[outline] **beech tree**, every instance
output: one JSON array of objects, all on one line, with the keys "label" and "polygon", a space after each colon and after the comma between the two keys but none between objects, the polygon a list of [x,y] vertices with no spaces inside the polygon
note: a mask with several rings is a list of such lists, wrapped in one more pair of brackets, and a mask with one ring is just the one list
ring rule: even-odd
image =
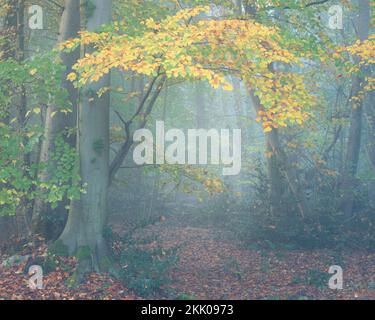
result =
[{"label": "beech tree", "polygon": [[[60,106],[50,105],[47,109],[45,117],[44,130],[44,137],[42,142],[39,161],[43,163],[49,163],[48,167],[39,173],[38,178],[42,183],[50,180],[52,173],[56,168],[56,164],[50,163],[53,162],[52,156],[55,151],[55,144],[57,139],[60,138],[71,147],[75,149],[76,139],[75,129],[77,116],[78,98],[78,90],[66,79],[68,74],[71,73],[73,65],[76,63],[80,55],[79,47],[71,53],[63,52],[60,53],[60,58],[65,70],[62,75],[62,87],[68,94],[68,99],[65,103],[67,104],[63,110]],[[32,230],[34,234],[40,234],[44,236],[48,239],[56,239],[61,231],[57,225],[58,218],[66,217],[67,211],[66,207],[68,203],[67,198],[59,202],[57,208],[51,208],[51,206],[45,203],[39,197],[34,204],[32,222]],[[61,43],[70,39],[76,38],[80,29],[80,5],[79,1],[73,0],[65,0],[64,7],[60,23],[58,42]]]},{"label": "beech tree", "polygon": [[[363,67],[359,72],[359,74],[354,75],[352,79],[352,86],[350,94],[351,116],[349,134],[346,153],[344,170],[342,174],[342,186],[343,192],[342,209],[345,215],[346,219],[350,219],[353,211],[353,203],[355,195],[355,187],[356,183],[355,178],[358,168],[359,157],[362,143],[363,99],[356,100],[356,98],[364,87],[364,78],[362,74],[365,72]],[[368,39],[370,24],[370,5],[368,0],[358,0],[359,9],[358,16],[355,23],[357,31],[358,40],[362,42]],[[358,64],[360,57],[355,57]]]},{"label": "beech tree", "polygon": [[[79,154],[79,162],[78,166],[81,179],[85,191],[78,200],[72,202],[66,227],[59,239],[68,249],[71,254],[76,253],[81,257],[82,272],[93,270],[98,271],[102,270],[107,258],[107,252],[103,234],[107,211],[107,192],[109,180],[109,111],[110,97],[109,92],[105,92],[99,97],[96,93],[110,85],[110,75],[106,74],[95,82],[86,84],[80,91],[80,101],[78,111],[78,121],[77,146]],[[86,12],[86,29],[90,32],[98,31],[104,24],[111,22],[111,1],[92,0],[93,9]],[[84,54],[88,55],[93,52],[93,47],[87,44],[84,48]]]},{"label": "beech tree", "polygon": [[[47,29],[38,31],[27,28],[27,0],[1,0],[0,40],[0,227],[2,241],[11,221],[16,221],[17,234],[23,241],[36,246],[44,236],[47,260],[59,248],[78,258],[78,269],[72,280],[80,281],[86,272],[117,271],[111,260],[113,253],[127,242],[107,229],[112,226],[133,235],[133,225],[127,221],[142,215],[137,209],[148,215],[145,220],[165,222],[165,216],[188,206],[196,212],[215,215],[248,241],[258,243],[259,239],[298,247],[360,245],[367,248],[374,244],[375,172],[374,46],[375,40],[372,30],[371,0],[361,0],[341,3],[345,16],[344,30],[335,29],[326,22],[332,2],[307,0],[259,0],[197,1],[123,1],[77,0],[35,1],[45,6]],[[241,173],[230,178],[221,177],[223,165],[212,162],[206,167],[181,162],[176,165],[162,161],[136,161],[128,156],[135,150],[140,157],[145,150],[134,145],[140,141],[134,134],[139,129],[146,129],[149,135],[164,138],[158,119],[163,119],[163,127],[190,128],[239,128],[243,131]],[[179,159],[189,154],[189,148],[176,136]],[[107,201],[108,193],[115,198],[118,207]],[[121,226],[110,214],[121,215]],[[240,148],[221,148],[228,154]],[[154,149],[147,147],[147,155],[154,156]],[[120,252],[117,261],[128,259]],[[119,273],[130,270],[125,265]],[[170,148],[166,156],[174,157]]]}]

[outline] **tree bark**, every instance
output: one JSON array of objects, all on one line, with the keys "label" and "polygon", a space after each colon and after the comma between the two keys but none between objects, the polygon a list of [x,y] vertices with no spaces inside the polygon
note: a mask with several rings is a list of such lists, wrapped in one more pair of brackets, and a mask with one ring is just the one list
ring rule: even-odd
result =
[{"label": "tree bark", "polygon": [[[284,191],[283,182],[283,177],[280,168],[280,156],[281,150],[278,131],[277,129],[273,129],[272,131],[265,134],[266,145],[267,159],[267,169],[270,187],[271,211],[272,215],[282,212],[282,196]],[[254,108],[257,114],[262,108],[259,98],[255,95],[253,91],[250,91],[250,98],[252,102]]]},{"label": "tree bark", "polygon": [[[25,41],[25,0],[17,0],[17,11],[16,18],[17,16],[16,41],[16,47],[15,58],[21,65],[24,61],[26,56],[25,53],[26,46]],[[15,99],[16,110],[17,126],[16,128],[20,136],[23,136],[23,145],[26,146],[28,141],[27,137],[24,135],[24,131],[26,124],[27,100],[27,93],[25,84],[23,82],[17,89],[19,92]],[[28,217],[31,208],[25,196],[22,198],[16,212],[15,216],[18,235],[23,236],[29,233],[29,228]],[[30,153],[24,153],[23,158],[24,172],[30,165]]]},{"label": "tree bark", "polygon": [[[357,173],[361,147],[362,129],[363,105],[361,100],[358,105],[352,103],[351,119],[345,160],[344,171],[342,177],[341,187],[343,191],[343,197],[341,205],[342,210],[346,219],[350,219],[353,214],[353,209],[355,194],[354,190],[355,188],[355,177]],[[370,5],[368,0],[358,0],[359,7],[359,11],[357,23],[356,23],[358,31],[357,30],[359,40],[363,41],[368,38],[370,22]],[[350,97],[354,97],[358,95],[362,87],[364,79],[362,75],[357,75],[352,78],[352,88]],[[355,59],[358,64],[360,59]]]},{"label": "tree bark", "polygon": [[[59,111],[59,107],[50,105],[47,109],[44,127],[44,138],[41,145],[40,160],[41,163],[51,164],[51,158],[55,149],[55,143],[57,138],[61,136],[65,142],[74,148],[76,143],[76,135],[71,131],[76,127],[77,117],[78,91],[71,82],[66,79],[68,74],[72,72],[72,68],[79,58],[80,54],[79,47],[73,53],[61,52],[60,57],[63,64],[66,68],[62,75],[62,87],[66,90],[68,97],[69,108],[72,112],[67,114]],[[49,240],[51,239],[55,240],[60,234],[64,226],[56,222],[60,221],[64,223],[67,212],[66,206],[68,202],[66,198],[58,204],[57,208],[53,209],[48,205],[44,204],[40,199],[35,200],[32,224],[32,230],[34,234],[41,234]],[[79,1],[75,0],[66,0],[63,13],[60,24],[58,42],[60,43],[68,40],[77,37],[80,29],[80,10]],[[42,182],[48,181],[52,175],[51,166],[39,173],[38,179]]]},{"label": "tree bark", "polygon": [[[367,145],[367,151],[370,162],[372,172],[375,173],[375,93],[371,92],[369,96],[369,100],[366,106],[366,117],[368,126]],[[369,182],[368,189],[369,200],[369,204],[371,208],[375,209],[375,178]]]},{"label": "tree bark", "polygon": [[[297,173],[289,164],[288,156],[280,144],[279,131],[277,128],[273,128],[273,130],[265,134],[268,170],[270,187],[271,211],[274,214],[279,214],[286,211],[287,208],[284,207],[282,203],[282,196],[285,192],[285,188],[288,187],[295,199],[298,211],[303,219],[307,216],[309,211],[303,191],[300,187]],[[250,92],[250,96],[256,112],[264,109],[260,102],[258,96],[257,98],[251,90]]]},{"label": "tree bark", "polygon": [[[77,200],[72,201],[71,207],[66,227],[59,239],[67,248],[70,254],[77,253],[79,260],[79,274],[91,271],[99,272],[103,270],[108,257],[103,232],[106,220],[107,208],[107,195],[109,179],[109,116],[110,96],[108,92],[98,98],[97,93],[101,88],[110,86],[110,75],[105,75],[98,81],[87,84],[82,90],[78,113],[78,130],[79,170],[85,193]],[[93,12],[87,18],[87,30],[94,31],[104,24],[111,22],[111,9],[112,1],[90,0],[94,7]],[[94,48],[88,47],[84,50],[91,53]]]},{"label": "tree bark", "polygon": [[[7,8],[6,15],[4,19],[4,23],[3,30],[0,31],[2,43],[1,48],[1,55],[0,59],[5,60],[16,57],[16,47],[13,40],[17,38],[17,0],[7,0],[6,2]],[[9,124],[10,120],[10,105],[1,106],[0,113],[0,120],[4,123]],[[12,84],[9,80],[7,94],[10,98],[13,94],[13,89]]]},{"label": "tree bark", "polygon": [[[24,1],[16,0],[6,0],[4,4],[6,5],[6,14],[4,18],[2,30],[0,31],[1,39],[1,60],[12,59],[22,63],[24,59],[25,44],[24,29]],[[24,126],[27,105],[25,85],[15,85],[10,79],[6,84],[6,89],[3,93],[9,97],[10,101],[4,105],[0,106],[0,122],[10,125],[10,116],[15,114],[17,121],[14,128],[21,136]],[[6,234],[12,235],[23,236],[28,229],[28,225],[26,220],[27,206],[27,201],[23,197],[20,204],[17,208],[14,216],[3,219],[11,221],[7,226]],[[29,160],[28,154],[23,159],[26,166]],[[26,138],[22,141],[26,146]]]}]

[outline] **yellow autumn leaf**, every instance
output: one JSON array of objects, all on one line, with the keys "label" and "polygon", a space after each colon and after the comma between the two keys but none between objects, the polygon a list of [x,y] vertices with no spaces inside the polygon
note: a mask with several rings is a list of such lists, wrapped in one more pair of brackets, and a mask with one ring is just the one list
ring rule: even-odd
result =
[{"label": "yellow autumn leaf", "polygon": [[273,130],[271,126],[268,126],[264,128],[264,132],[267,133],[272,131]]},{"label": "yellow autumn leaf", "polygon": [[233,90],[233,86],[231,84],[227,83],[223,85],[223,90],[228,91],[232,91]]},{"label": "yellow autumn leaf", "polygon": [[29,74],[33,76],[37,73],[37,69],[35,68],[31,70],[30,69]]},{"label": "yellow autumn leaf", "polygon": [[67,76],[67,80],[72,81],[76,80],[77,76],[77,74],[73,72],[71,73]]}]

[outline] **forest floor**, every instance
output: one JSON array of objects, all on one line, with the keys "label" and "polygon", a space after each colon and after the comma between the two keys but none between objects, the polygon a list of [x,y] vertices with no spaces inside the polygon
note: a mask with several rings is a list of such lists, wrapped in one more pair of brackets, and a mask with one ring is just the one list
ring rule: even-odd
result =
[{"label": "forest floor", "polygon": [[[59,257],[53,256],[54,270],[43,275],[43,289],[39,290],[32,290],[29,286],[29,281],[30,277],[27,273],[28,268],[26,260],[9,267],[2,266],[0,263],[0,300],[87,300],[91,299],[100,300],[127,300],[136,299],[135,295],[131,293],[118,281],[113,279],[107,275],[93,274],[88,275],[84,283],[75,288],[71,288],[67,285],[69,278],[73,275],[76,264],[75,258]],[[31,253],[34,258],[47,256],[47,246],[42,246],[32,253],[26,246],[23,251],[16,255],[20,257]],[[9,259],[9,255],[0,255],[0,262]]]},{"label": "forest floor", "polygon": [[[186,226],[182,217],[171,217],[142,231],[142,236],[157,234],[162,248],[178,248],[179,259],[177,265],[170,270],[172,288],[184,296],[196,299],[331,299],[375,299],[375,253],[370,254],[365,252],[338,252],[327,250],[313,250],[309,251],[281,249],[273,250],[246,248],[227,236],[226,231],[221,231],[215,228]],[[340,264],[343,270],[343,290],[331,290],[328,286],[328,281],[331,276],[328,272],[329,266]]]},{"label": "forest floor", "polygon": [[[229,238],[224,232],[205,226],[191,226],[179,217],[170,217],[140,230],[134,236],[140,239],[155,237],[156,241],[151,241],[150,245],[160,246],[165,249],[177,248],[178,262],[168,270],[170,281],[167,289],[183,299],[352,299],[375,299],[375,255],[363,252],[337,252],[326,250],[303,251],[299,250],[267,250],[252,248],[245,248]],[[72,273],[75,263],[73,258],[56,258],[55,270],[44,276],[44,290],[32,290],[28,288],[28,275],[24,273],[25,262],[9,268],[0,266],[0,299],[141,299],[137,294],[128,289],[118,281],[104,275],[91,274],[85,283],[74,289],[67,289],[66,281]],[[328,268],[336,263],[343,267],[344,289],[335,291],[328,288]],[[46,255],[46,247],[42,245],[33,256]],[[114,225],[114,231],[123,232],[121,225]],[[2,262],[7,256],[0,256]]]}]

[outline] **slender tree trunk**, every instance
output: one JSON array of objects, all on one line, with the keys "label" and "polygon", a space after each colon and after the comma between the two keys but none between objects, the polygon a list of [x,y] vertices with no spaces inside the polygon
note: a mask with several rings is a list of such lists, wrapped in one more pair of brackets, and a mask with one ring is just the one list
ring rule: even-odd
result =
[{"label": "slender tree trunk", "polygon": [[[357,173],[361,147],[362,127],[363,105],[362,101],[357,104],[352,104],[351,120],[347,145],[344,169],[341,186],[343,191],[343,197],[341,205],[342,210],[346,218],[349,219],[353,213],[353,207],[355,195],[354,188],[355,190],[355,177]],[[359,11],[357,25],[358,38],[362,41],[367,39],[368,37],[370,22],[370,6],[368,0],[359,0]],[[362,88],[363,82],[364,80],[362,75],[352,77],[352,90],[350,96],[353,97],[357,96]],[[359,63],[359,59],[357,59],[357,63]]]},{"label": "slender tree trunk", "polygon": [[[289,187],[296,201],[298,211],[303,219],[308,213],[308,207],[306,203],[305,196],[299,185],[298,175],[294,169],[290,167],[288,157],[281,145],[279,138],[279,130],[275,127],[273,130],[265,135],[266,141],[266,150],[268,154],[268,170],[270,183],[271,211],[275,214],[285,211],[287,209],[281,205],[283,191],[285,193],[285,186]],[[255,18],[257,12],[256,8],[253,2],[247,1],[244,5],[246,13]],[[263,108],[258,97],[255,96],[252,90],[250,92],[250,97],[257,112]],[[276,72],[274,63],[270,66],[273,73]],[[281,16],[284,13],[277,13]],[[286,186],[284,180],[287,184]]]},{"label": "slender tree trunk", "polygon": [[[303,191],[300,187],[298,176],[295,170],[290,166],[288,157],[281,145],[279,135],[279,131],[277,128],[273,128],[273,130],[265,134],[267,158],[268,170],[270,187],[271,209],[273,214],[279,214],[286,211],[286,209],[282,204],[282,196],[285,192],[285,188],[288,187],[295,199],[298,211],[303,219],[307,216],[309,211]],[[263,109],[258,97],[257,98],[251,90],[250,96],[256,112],[257,112]]]},{"label": "slender tree trunk", "polygon": [[[236,121],[237,127],[243,129],[245,132],[245,125],[242,117],[243,115],[242,105],[241,88],[241,83],[239,79],[235,77],[232,77],[233,90],[234,102],[234,110],[236,118]],[[242,138],[242,141],[244,141],[244,145],[248,144]],[[243,136],[247,137],[247,133]]]},{"label": "slender tree trunk", "polygon": [[[285,190],[284,186],[283,177],[281,170],[281,147],[280,145],[278,129],[275,129],[270,132],[265,134],[266,145],[267,161],[267,169],[270,186],[271,214],[274,215],[278,215],[283,211],[282,204],[282,196]],[[254,108],[257,113],[263,109],[263,107],[258,97],[254,94],[253,90],[250,90],[250,98]],[[244,5],[245,13],[250,15],[254,17],[256,14],[256,9],[253,3],[245,2],[244,4],[240,3],[241,6]],[[242,10],[242,7],[238,8]]]},{"label": "slender tree trunk", "polygon": [[202,90],[202,83],[198,82],[195,85],[195,95],[196,113],[196,119],[197,127],[200,128],[206,128],[207,124],[207,118],[205,104],[204,93]]},{"label": "slender tree trunk", "polygon": [[4,24],[3,29],[1,32],[2,39],[2,43],[1,48],[2,54],[1,58],[5,60],[6,59],[12,57],[14,58],[16,54],[16,47],[14,44],[14,39],[16,39],[17,27],[17,12],[18,0],[8,0],[4,3],[6,3],[7,8],[6,14],[4,20]]},{"label": "slender tree trunk", "polygon": [[[278,131],[279,130],[275,129],[270,132],[265,134],[266,145],[267,159],[267,169],[270,186],[271,212],[273,214],[279,214],[282,210],[282,197],[284,190],[283,181],[283,177],[280,168],[280,154],[281,150]],[[250,90],[250,97],[254,108],[257,113],[261,111],[262,107],[259,98]]]},{"label": "slender tree trunk", "polygon": [[[107,260],[107,252],[103,232],[106,220],[107,210],[107,195],[109,179],[109,116],[110,96],[108,92],[100,97],[96,96],[99,89],[110,86],[110,74],[102,77],[99,81],[88,84],[82,89],[78,113],[78,130],[79,170],[85,192],[78,201],[73,201],[66,226],[59,240],[66,246],[71,254],[76,253],[79,259],[79,274],[83,274],[88,271],[102,271]],[[87,18],[87,30],[95,31],[102,25],[111,22],[111,0],[90,0],[95,9]],[[92,52],[94,48],[86,48],[85,52]]]},{"label": "slender tree trunk", "polygon": [[[251,116],[251,112],[247,113],[249,109],[243,107],[248,103],[247,98],[244,102],[244,98],[242,92],[241,80],[235,77],[232,77],[233,90],[234,100],[234,110],[236,118],[236,123],[238,128],[241,128],[242,132],[242,137],[243,145],[248,145],[251,139],[251,135],[252,129],[247,118]],[[243,147],[243,152],[247,151]]]},{"label": "slender tree trunk", "polygon": [[[18,0],[5,0],[6,12],[0,33],[1,37],[1,61],[12,59],[22,62],[24,59],[24,21],[23,9],[24,10],[23,2]],[[17,115],[16,129],[20,135],[22,132],[26,105],[25,100],[26,97],[24,87],[16,88],[12,81],[9,81],[5,84],[7,88],[4,93],[10,98],[10,102],[0,106],[0,122],[10,125],[10,114]],[[15,235],[22,236],[27,230],[26,212],[27,210],[25,198],[17,208],[15,216],[7,217],[0,217],[4,225],[0,229],[4,239]],[[15,93],[18,89],[22,94]],[[27,161],[27,156],[23,159]],[[0,188],[2,187],[2,183],[0,183]]]},{"label": "slender tree trunk", "polygon": [[[25,0],[18,0],[17,5],[17,17],[16,48],[15,59],[21,64],[24,62],[25,58]],[[24,133],[26,123],[27,101],[27,93],[25,84],[21,84],[17,89],[20,91],[15,100],[16,110],[17,126],[18,134],[23,137],[22,142],[25,147],[27,144],[28,140]],[[24,236],[27,233],[29,233],[29,225],[27,217],[31,208],[27,200],[24,196],[20,202],[20,204],[16,210],[16,214],[15,216],[18,235]],[[23,158],[24,170],[30,166],[30,153],[24,153]]]},{"label": "slender tree trunk", "polygon": [[[367,151],[371,166],[372,172],[375,173],[375,93],[371,92],[369,96],[369,100],[366,106],[366,117],[368,126],[367,145]],[[371,208],[375,209],[375,179],[371,180],[368,185],[369,203]]]},{"label": "slender tree trunk", "polygon": [[242,10],[243,2],[242,0],[234,0],[234,3],[236,7],[236,10],[237,14],[240,14],[238,15],[242,14]]},{"label": "slender tree trunk", "polygon": [[[1,32],[2,43],[1,48],[1,55],[0,59],[5,60],[16,57],[16,47],[14,43],[14,39],[17,39],[17,0],[6,0],[7,10],[6,15],[4,21],[4,26]],[[0,120],[4,123],[9,124],[10,118],[10,105],[0,106],[5,109],[0,109]],[[7,95],[12,96],[13,94],[13,88],[11,83],[9,82],[8,86],[8,90]]]},{"label": "slender tree trunk", "polygon": [[[53,166],[51,158],[55,149],[55,144],[56,140],[60,135],[71,147],[75,147],[76,141],[76,135],[71,131],[76,127],[78,96],[78,92],[71,82],[66,79],[68,74],[71,73],[73,66],[79,58],[80,53],[79,48],[71,53],[62,52],[60,56],[63,64],[66,68],[62,75],[62,87],[68,92],[68,104],[72,112],[67,114],[59,111],[59,107],[50,105],[47,109],[44,127],[44,138],[42,142],[40,156],[40,162],[52,165],[40,172],[38,178],[40,182],[48,181],[52,174]],[[67,199],[65,199],[58,204],[57,208],[53,209],[49,206],[45,204],[39,199],[35,200],[32,224],[32,230],[34,234],[41,234],[48,239],[56,239],[62,231],[63,225],[57,221],[64,221],[63,217],[67,216],[66,204],[67,206]],[[79,1],[75,0],[66,0],[63,13],[60,24],[58,43],[77,37],[80,27],[80,10]]]},{"label": "slender tree trunk", "polygon": [[[23,62],[25,58],[25,0],[18,0],[17,21],[17,59],[19,62]],[[26,89],[24,85],[21,85],[20,101],[19,101],[17,113],[18,124],[20,129],[24,127],[27,109],[27,104]]]},{"label": "slender tree trunk", "polygon": [[374,172],[375,170],[375,103],[375,93],[371,92],[369,96],[369,100],[366,107],[366,117],[368,125],[368,144],[367,144],[369,156]]}]

